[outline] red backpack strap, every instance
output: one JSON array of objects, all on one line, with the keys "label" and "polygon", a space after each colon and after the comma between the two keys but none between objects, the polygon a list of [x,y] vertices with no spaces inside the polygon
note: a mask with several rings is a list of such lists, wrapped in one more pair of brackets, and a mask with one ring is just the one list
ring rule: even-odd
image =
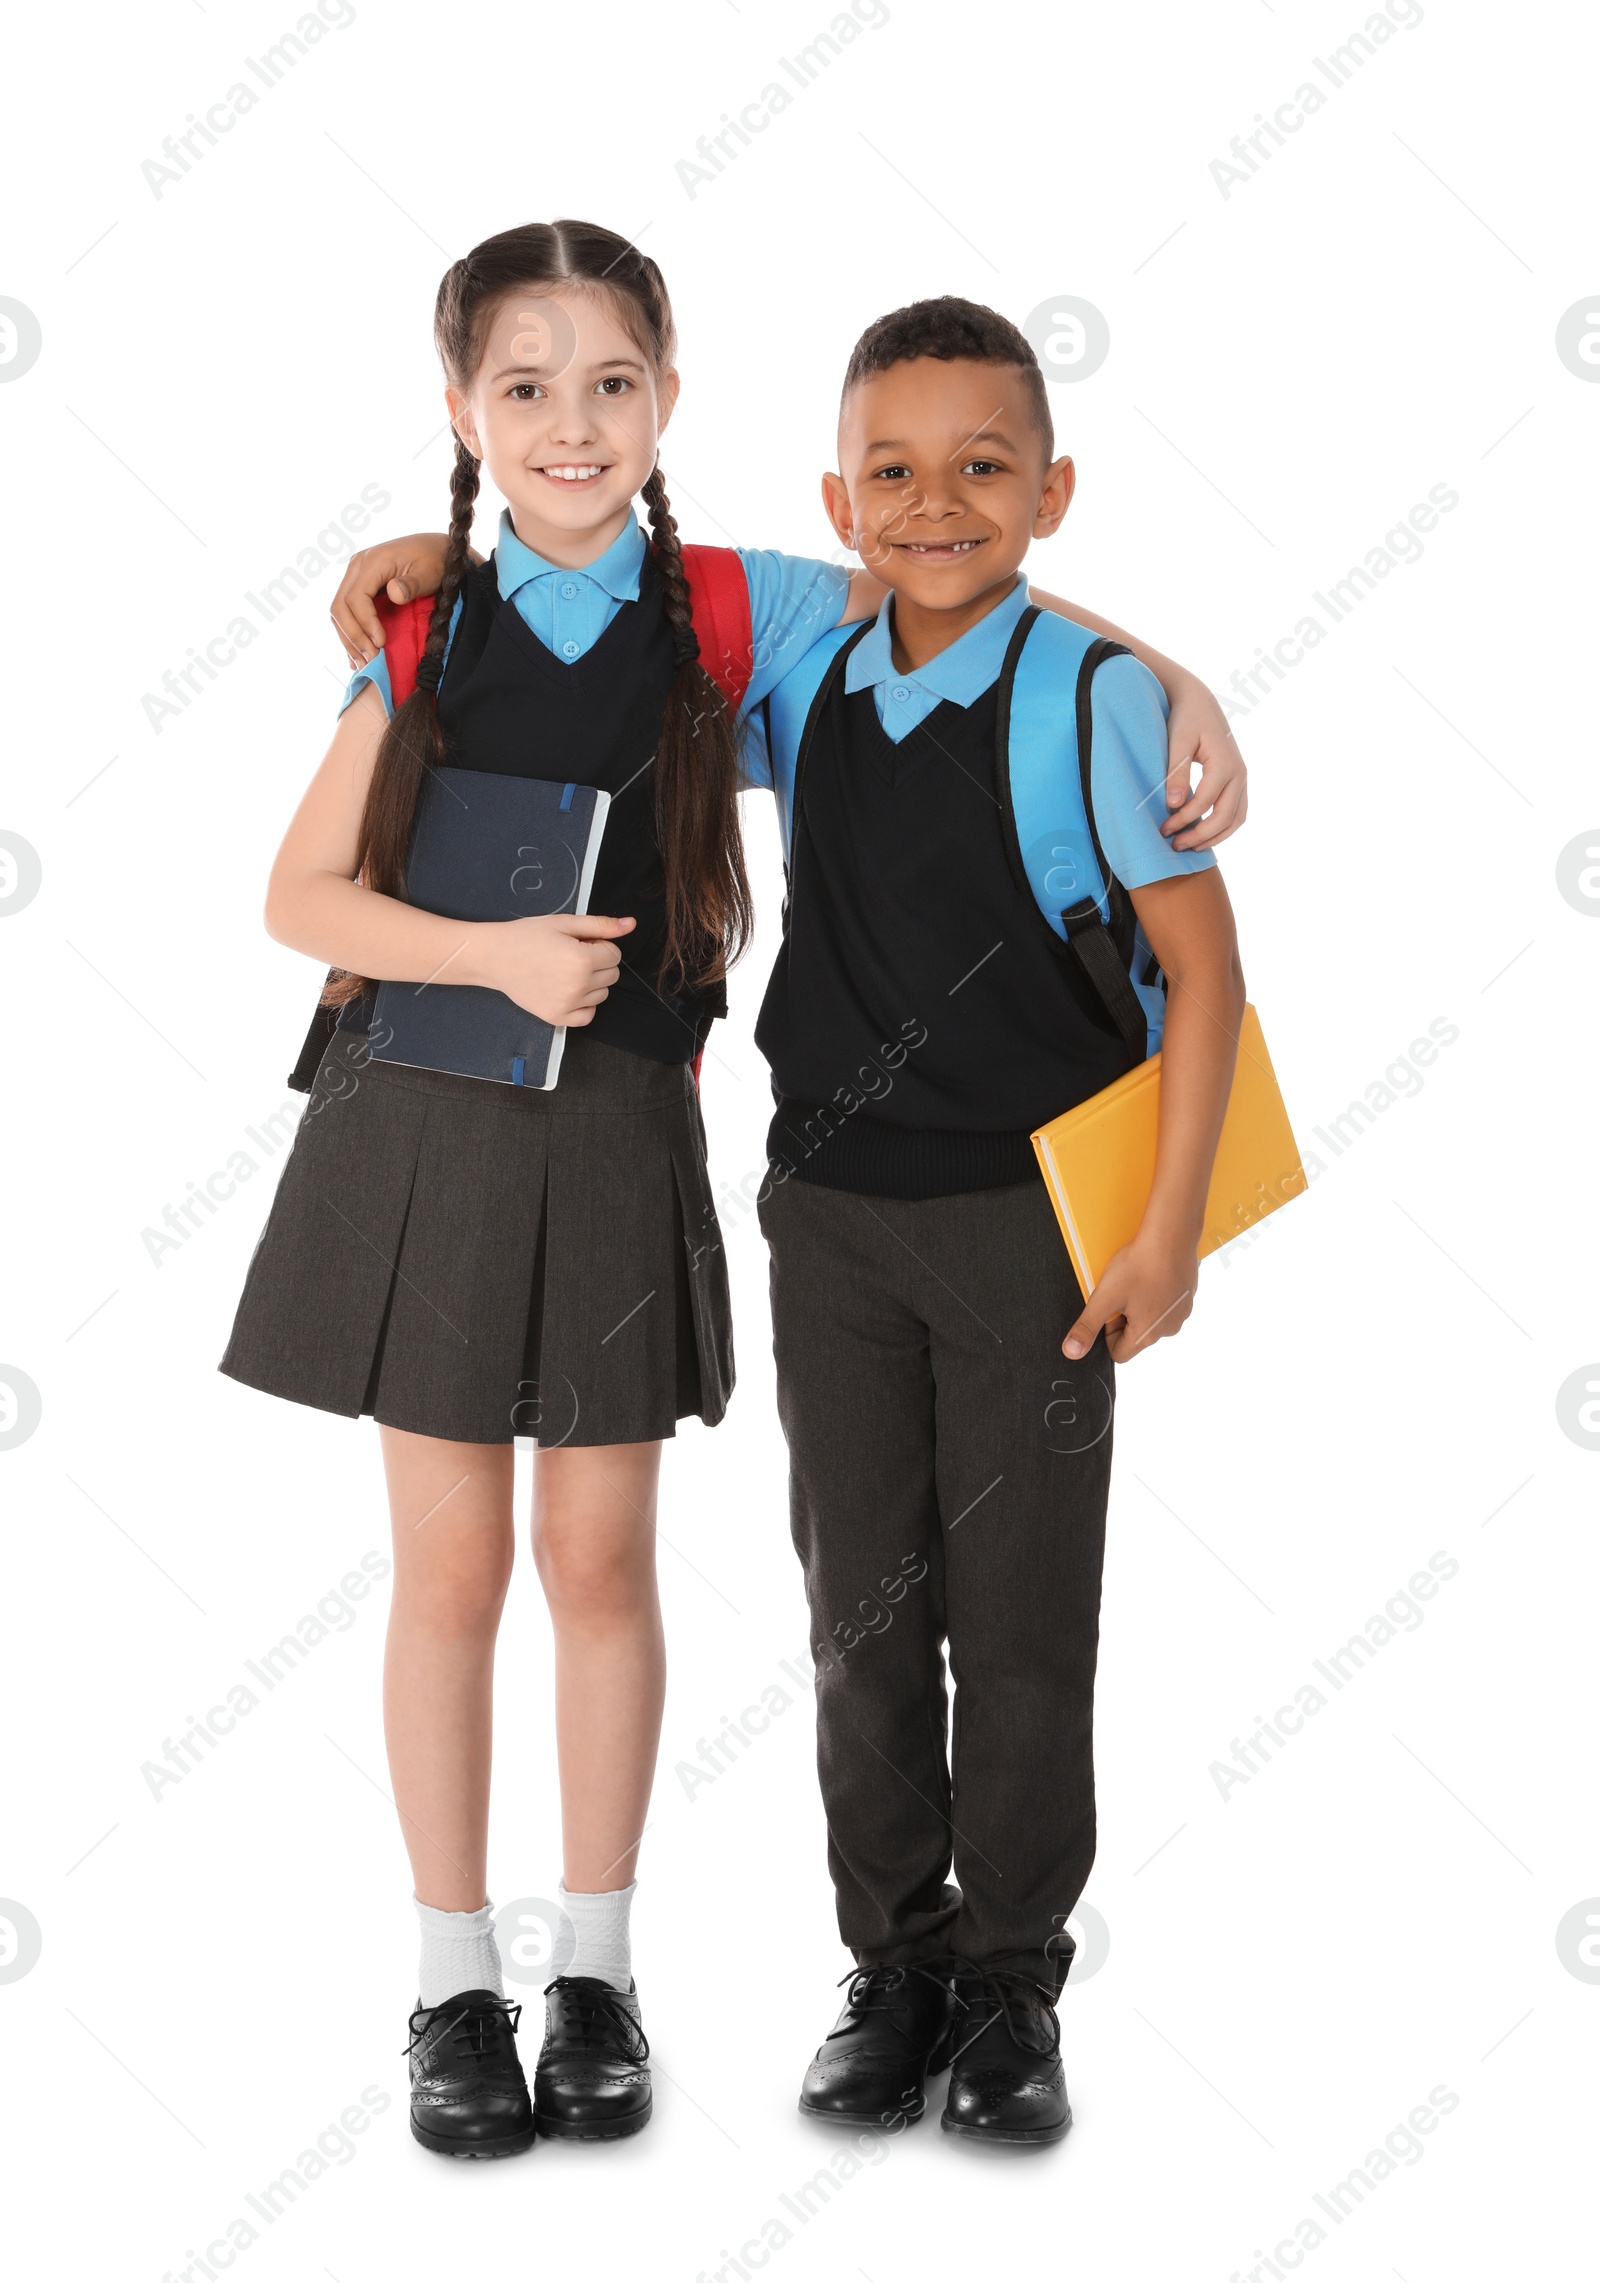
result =
[{"label": "red backpack strap", "polygon": [[692,616],[703,663],[733,712],[738,712],[753,672],[753,640],[748,583],[742,562],[735,549],[693,544],[682,546],[681,556],[690,591]]},{"label": "red backpack strap", "polygon": [[373,599],[385,633],[384,655],[387,661],[391,698],[396,711],[415,690],[418,668],[427,637],[435,600],[431,595],[396,604],[383,592]]}]

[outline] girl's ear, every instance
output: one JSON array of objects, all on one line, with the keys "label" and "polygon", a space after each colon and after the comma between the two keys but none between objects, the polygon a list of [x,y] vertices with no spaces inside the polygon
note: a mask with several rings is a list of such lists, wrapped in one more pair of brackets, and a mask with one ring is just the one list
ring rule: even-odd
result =
[{"label": "girl's ear", "polygon": [[446,387],[446,401],[451,423],[457,436],[471,454],[481,463],[483,454],[467,398],[463,392],[453,387]]},{"label": "girl's ear", "polygon": [[676,368],[669,367],[659,375],[657,383],[658,410],[657,415],[657,431],[658,437],[664,432],[677,402],[680,386],[680,376]]},{"label": "girl's ear", "polygon": [[1044,538],[1053,534],[1065,517],[1075,489],[1075,466],[1070,456],[1062,456],[1047,469],[1032,529],[1034,538]]}]

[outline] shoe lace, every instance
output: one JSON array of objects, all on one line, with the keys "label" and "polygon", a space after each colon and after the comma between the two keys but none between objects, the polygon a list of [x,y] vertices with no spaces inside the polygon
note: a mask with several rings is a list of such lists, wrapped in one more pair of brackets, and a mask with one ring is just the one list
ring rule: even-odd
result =
[{"label": "shoe lace", "polygon": [[556,1995],[560,2002],[549,2032],[549,2048],[591,2045],[597,2029],[617,2042],[625,2053],[640,2061],[649,2057],[649,2042],[623,1994],[599,1978],[558,1976],[546,1987],[545,1996]]},{"label": "shoe lace", "polygon": [[[965,1964],[953,1979],[957,2004],[964,2011],[963,2032],[955,2048],[955,2059],[988,2030],[999,2023],[1017,2049],[1035,2054],[1059,2051],[1060,2023],[1054,2009],[1055,1992],[1020,1970]],[[1019,2018],[1031,2027],[1043,2027],[1040,2015],[1049,2023],[1045,2044],[1019,2034]],[[1027,2002],[1034,1996],[1041,2002],[1037,2007]]]},{"label": "shoe lace", "polygon": [[829,2033],[829,2039],[846,2033],[860,2016],[871,2011],[893,2011],[899,2003],[906,1984],[912,1975],[919,1975],[944,1990],[949,1987],[948,1975],[929,1965],[857,1967],[841,1978],[838,1986],[848,1985],[845,2003],[851,2018]]},{"label": "shoe lace", "polygon": [[408,2019],[409,2039],[405,2052],[409,2058],[424,2035],[438,2049],[450,2040],[452,2060],[482,2069],[503,2058],[507,2040],[517,2029],[523,2007],[504,1998],[460,2008],[437,2032],[431,2027],[447,2007],[418,2007]]}]

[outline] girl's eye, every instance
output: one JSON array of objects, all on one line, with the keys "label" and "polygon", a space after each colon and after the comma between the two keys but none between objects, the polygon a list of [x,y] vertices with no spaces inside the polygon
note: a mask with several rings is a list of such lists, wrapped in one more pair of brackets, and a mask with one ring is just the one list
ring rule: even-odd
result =
[{"label": "girl's eye", "polygon": [[509,394],[512,401],[523,402],[531,402],[542,393],[538,384],[530,383],[514,384]]},{"label": "girl's eye", "polygon": [[619,396],[629,390],[632,385],[629,379],[624,375],[611,375],[603,378],[597,385],[597,393]]},{"label": "girl's eye", "polygon": [[1001,472],[999,463],[986,460],[972,460],[965,464],[962,472],[968,474],[989,475]]}]

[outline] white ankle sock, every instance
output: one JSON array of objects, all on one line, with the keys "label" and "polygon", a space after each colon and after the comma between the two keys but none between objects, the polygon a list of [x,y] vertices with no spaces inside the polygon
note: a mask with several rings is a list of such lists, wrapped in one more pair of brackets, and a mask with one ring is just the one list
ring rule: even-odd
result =
[{"label": "white ankle sock", "polygon": [[576,1938],[575,1954],[565,1970],[568,1975],[601,1979],[626,1995],[632,1982],[629,1916],[637,1881],[620,1890],[601,1893],[570,1893],[562,1882],[557,1896],[573,1927]]},{"label": "white ankle sock", "polygon": [[493,1931],[493,1905],[489,1900],[478,1912],[448,1912],[414,1902],[423,1933],[419,1979],[419,2005],[433,2007],[465,1991],[484,1989],[503,1996],[501,1959]]}]

